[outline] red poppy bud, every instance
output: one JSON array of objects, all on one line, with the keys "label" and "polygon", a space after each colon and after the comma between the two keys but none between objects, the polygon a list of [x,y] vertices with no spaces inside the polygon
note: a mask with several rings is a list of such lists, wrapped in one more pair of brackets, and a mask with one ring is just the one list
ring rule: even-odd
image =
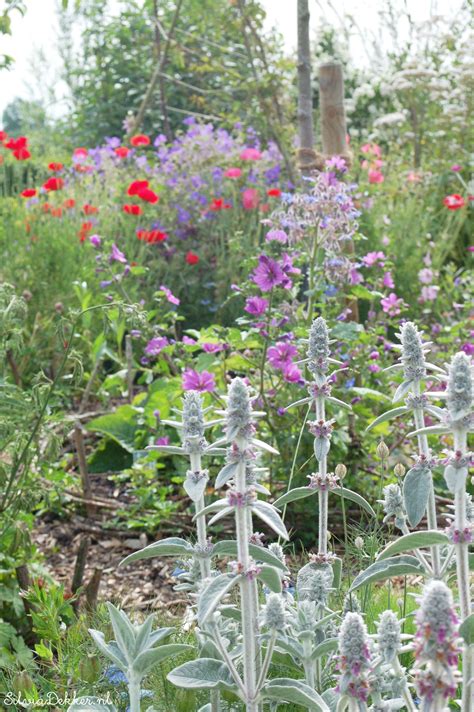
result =
[{"label": "red poppy bud", "polygon": [[21,196],[25,198],[30,198],[36,195],[37,192],[36,189],[26,189],[21,192]]},{"label": "red poppy bud", "polygon": [[71,198],[72,199],[66,199],[63,204],[65,208],[66,208],[70,209],[75,207],[75,200]]},{"label": "red poppy bud", "polygon": [[63,168],[64,167],[62,163],[52,162],[53,163],[49,163],[48,166],[49,170],[54,171],[61,171]]},{"label": "red poppy bud", "polygon": [[272,188],[267,191],[267,195],[270,197],[280,197],[281,195],[281,190],[277,188]]},{"label": "red poppy bud", "polygon": [[140,206],[136,205],[129,204],[125,204],[122,208],[125,213],[133,215],[141,215],[142,213],[142,209]]},{"label": "red poppy bud", "polygon": [[189,251],[186,255],[186,260],[187,264],[192,265],[197,265],[200,259],[199,256],[191,251]]},{"label": "red poppy bud", "polygon": [[132,137],[131,137],[130,141],[131,145],[136,147],[139,146],[143,146],[150,145],[151,142],[149,137],[143,134],[139,134]]},{"label": "red poppy bud", "polygon": [[84,204],[83,207],[83,211],[85,215],[90,215],[98,213],[98,208],[95,206],[88,204]]}]

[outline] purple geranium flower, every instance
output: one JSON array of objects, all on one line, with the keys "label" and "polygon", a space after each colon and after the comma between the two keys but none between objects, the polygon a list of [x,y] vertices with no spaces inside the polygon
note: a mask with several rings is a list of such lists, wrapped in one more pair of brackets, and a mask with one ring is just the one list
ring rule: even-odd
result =
[{"label": "purple geranium flower", "polygon": [[187,369],[183,375],[182,383],[183,389],[187,391],[192,390],[203,392],[207,391],[212,393],[216,387],[214,374],[207,371],[198,372],[192,369]]},{"label": "purple geranium flower", "polygon": [[282,284],[286,279],[286,275],[278,263],[265,255],[260,255],[259,259],[259,263],[252,274],[252,279],[262,291],[270,291],[275,286]]}]

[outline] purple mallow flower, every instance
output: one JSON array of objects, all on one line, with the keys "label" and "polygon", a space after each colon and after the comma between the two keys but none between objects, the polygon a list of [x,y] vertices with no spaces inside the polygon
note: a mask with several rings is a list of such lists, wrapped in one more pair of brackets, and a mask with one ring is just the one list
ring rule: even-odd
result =
[{"label": "purple mallow flower", "polygon": [[282,285],[286,281],[286,276],[279,263],[265,255],[260,255],[258,265],[253,272],[251,277],[254,283],[264,292],[272,290],[274,286]]},{"label": "purple mallow flower", "polygon": [[149,356],[158,356],[161,352],[169,343],[167,337],[153,337],[147,344],[145,348],[145,353]]},{"label": "purple mallow flower", "polygon": [[244,310],[248,313],[254,316],[260,316],[265,313],[267,309],[269,304],[268,300],[262,297],[257,297],[253,297],[247,298]]},{"label": "purple mallow flower", "polygon": [[182,384],[184,391],[194,390],[202,392],[213,392],[216,387],[214,374],[207,371],[198,372],[192,369],[187,369],[183,375]]}]

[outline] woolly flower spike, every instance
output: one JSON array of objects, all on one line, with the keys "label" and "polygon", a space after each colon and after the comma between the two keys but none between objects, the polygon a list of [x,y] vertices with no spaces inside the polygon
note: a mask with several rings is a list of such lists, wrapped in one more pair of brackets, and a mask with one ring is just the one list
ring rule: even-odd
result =
[{"label": "woolly flower spike", "polygon": [[401,328],[400,336],[402,347],[402,354],[401,359],[404,369],[404,377],[406,381],[414,381],[419,380],[426,375],[426,368],[423,344],[420,333],[415,325],[411,322],[405,322]]},{"label": "woolly flower spike", "polygon": [[348,613],[361,613],[362,609],[359,601],[357,597],[354,593],[347,593],[344,599],[342,614],[344,618]]},{"label": "woolly flower spike", "polygon": [[401,490],[399,486],[395,484],[390,484],[383,488],[384,499],[382,500],[383,508],[386,515],[383,520],[384,523],[394,517],[396,526],[401,529],[405,522],[406,516],[404,508],[403,498]]},{"label": "woolly flower spike", "polygon": [[380,654],[386,663],[392,662],[398,653],[401,645],[400,630],[400,623],[395,613],[390,610],[386,610],[381,615],[377,627],[377,637],[378,647]]},{"label": "woolly flower spike", "polygon": [[308,367],[311,373],[317,378],[325,380],[325,375],[328,369],[328,359],[330,354],[329,343],[329,331],[326,322],[322,317],[317,317],[312,324],[309,335],[308,355],[309,361]]},{"label": "woolly flower spike", "polygon": [[437,580],[433,580],[425,587],[416,619],[417,625],[417,632],[415,636],[415,658],[416,682],[418,693],[425,703],[423,709],[428,712],[439,708],[440,703],[454,696],[456,692],[457,682],[458,652],[458,620],[454,611],[452,593],[444,582]]},{"label": "woolly flower spike", "polygon": [[286,625],[286,617],[282,597],[278,594],[274,593],[270,593],[267,597],[265,606],[263,607],[261,619],[262,619],[262,625],[272,630],[283,632]]},{"label": "woolly flower spike", "polygon": [[226,412],[226,434],[228,440],[232,440],[241,439],[248,440],[252,437],[254,429],[252,421],[250,398],[248,389],[243,380],[239,378],[235,378],[230,385],[228,393],[228,400]]},{"label": "woolly flower spike", "polygon": [[325,607],[327,603],[331,586],[331,580],[324,571],[321,570],[315,571],[306,584],[303,591],[306,593],[305,599],[313,601],[320,606]]},{"label": "woolly flower spike", "polygon": [[347,613],[342,623],[339,635],[339,651],[338,668],[340,672],[337,689],[341,694],[346,695],[362,702],[366,702],[369,694],[368,674],[370,670],[370,656],[366,626],[358,613]]},{"label": "woolly flower spike", "polygon": [[452,359],[449,369],[449,375],[447,393],[447,404],[450,417],[453,421],[457,421],[463,418],[471,412],[473,396],[472,389],[473,388],[470,364],[470,360],[465,353],[459,352]]},{"label": "woolly flower spike", "polygon": [[185,391],[183,402],[183,413],[182,417],[183,429],[183,437],[185,440],[189,438],[203,438],[205,429],[204,418],[201,394],[197,391]]}]

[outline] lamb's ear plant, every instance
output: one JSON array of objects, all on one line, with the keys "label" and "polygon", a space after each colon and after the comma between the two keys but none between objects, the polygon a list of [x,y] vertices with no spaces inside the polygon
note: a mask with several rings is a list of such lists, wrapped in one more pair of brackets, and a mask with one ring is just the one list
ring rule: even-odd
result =
[{"label": "lamb's ear plant", "polygon": [[90,629],[90,633],[99,649],[126,677],[130,704],[130,712],[140,712],[140,702],[142,690],[142,681],[152,668],[168,658],[190,650],[192,646],[184,644],[164,644],[165,640],[172,634],[174,628],[166,628],[152,629],[154,616],[150,615],[142,624],[133,624],[124,611],[120,610],[111,604],[107,603],[111,623],[115,637],[113,641],[106,642],[104,635],[101,631]]}]

